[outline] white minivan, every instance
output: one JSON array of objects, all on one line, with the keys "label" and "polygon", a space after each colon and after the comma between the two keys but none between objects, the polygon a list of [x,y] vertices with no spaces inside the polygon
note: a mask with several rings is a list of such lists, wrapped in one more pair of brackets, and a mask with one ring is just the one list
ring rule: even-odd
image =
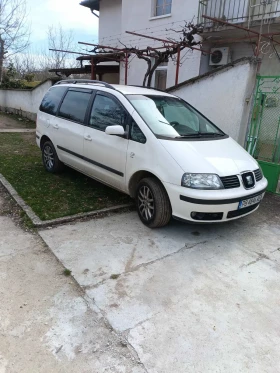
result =
[{"label": "white minivan", "polygon": [[193,107],[182,99],[158,90],[132,86],[112,85],[101,81],[81,80],[65,80],[59,82],[49,90],[43,99],[37,117],[36,140],[42,151],[43,163],[47,171],[55,173],[61,170],[64,164],[135,198],[138,214],[144,224],[152,228],[167,225],[172,216],[179,220],[195,222],[224,222],[248,215],[257,209],[265,193],[267,183],[256,161],[238,144]]}]

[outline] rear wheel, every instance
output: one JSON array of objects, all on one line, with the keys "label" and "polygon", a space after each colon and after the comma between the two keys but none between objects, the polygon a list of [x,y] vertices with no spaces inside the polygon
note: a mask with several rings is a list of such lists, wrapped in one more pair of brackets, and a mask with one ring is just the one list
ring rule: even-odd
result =
[{"label": "rear wheel", "polygon": [[172,214],[171,204],[170,203],[169,198],[163,186],[157,179],[153,178],[145,178],[140,181],[137,189],[136,198],[136,202],[138,214],[142,222],[147,226],[151,228],[155,228],[164,226],[168,224],[171,218]]},{"label": "rear wheel", "polygon": [[43,164],[45,168],[48,172],[54,173],[58,173],[62,171],[64,167],[64,164],[60,161],[58,157],[54,146],[51,141],[47,141],[43,144],[42,149],[42,158]]}]

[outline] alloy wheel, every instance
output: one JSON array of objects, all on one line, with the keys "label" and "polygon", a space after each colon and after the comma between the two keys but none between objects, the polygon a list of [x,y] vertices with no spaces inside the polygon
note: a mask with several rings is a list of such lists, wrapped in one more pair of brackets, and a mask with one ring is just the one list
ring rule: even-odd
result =
[{"label": "alloy wheel", "polygon": [[53,168],[54,164],[54,152],[52,148],[48,145],[47,144],[44,148],[43,154],[44,156],[44,161],[46,166],[50,171]]},{"label": "alloy wheel", "polygon": [[144,220],[148,221],[152,219],[154,215],[155,209],[154,199],[151,191],[149,187],[145,185],[144,185],[139,189],[138,196],[138,204],[139,210],[141,215]]}]

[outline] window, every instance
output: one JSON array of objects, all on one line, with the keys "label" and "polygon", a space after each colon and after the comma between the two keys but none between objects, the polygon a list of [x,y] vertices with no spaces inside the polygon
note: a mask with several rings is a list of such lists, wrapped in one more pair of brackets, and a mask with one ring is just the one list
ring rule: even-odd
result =
[{"label": "window", "polygon": [[166,90],[167,82],[167,76],[168,62],[168,58],[167,60],[161,63],[157,68],[155,72],[155,80],[154,87],[160,90]]},{"label": "window", "polygon": [[40,106],[40,111],[53,115],[56,115],[57,110],[61,100],[63,96],[67,89],[67,87],[55,87],[57,88],[52,88],[48,91],[44,97]]},{"label": "window", "polygon": [[171,14],[172,0],[154,0],[155,2],[155,14],[153,14],[157,17],[158,16],[162,16],[167,14]]},{"label": "window", "polygon": [[125,128],[127,118],[127,114],[124,108],[119,104],[112,98],[103,95],[97,94],[95,99],[93,105],[90,117],[90,126],[99,130],[105,131],[106,127],[116,125],[120,125]]},{"label": "window", "polygon": [[173,139],[200,138],[223,137],[225,134],[193,108],[181,99],[167,96],[149,95],[127,95],[127,97],[149,127],[155,135]]},{"label": "window", "polygon": [[131,140],[141,143],[146,143],[146,138],[145,136],[139,127],[133,119],[132,120],[131,127],[131,131],[130,136]]},{"label": "window", "polygon": [[70,89],[65,96],[59,111],[58,116],[81,123],[85,122],[84,121],[86,112],[91,95],[92,91],[88,90],[78,91]]}]

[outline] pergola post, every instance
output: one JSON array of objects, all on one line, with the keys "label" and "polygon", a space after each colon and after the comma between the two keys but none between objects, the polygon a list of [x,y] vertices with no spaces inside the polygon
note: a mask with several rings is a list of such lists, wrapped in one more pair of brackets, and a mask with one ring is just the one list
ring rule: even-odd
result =
[{"label": "pergola post", "polygon": [[96,80],[96,74],[95,63],[93,58],[91,58],[91,78],[92,80]]},{"label": "pergola post", "polygon": [[128,81],[128,53],[125,53],[125,85],[127,85]]},{"label": "pergola post", "polygon": [[177,50],[178,51],[177,54],[177,61],[176,70],[175,85],[177,85],[179,80],[179,76],[180,62],[180,57],[181,51],[179,46]]}]

